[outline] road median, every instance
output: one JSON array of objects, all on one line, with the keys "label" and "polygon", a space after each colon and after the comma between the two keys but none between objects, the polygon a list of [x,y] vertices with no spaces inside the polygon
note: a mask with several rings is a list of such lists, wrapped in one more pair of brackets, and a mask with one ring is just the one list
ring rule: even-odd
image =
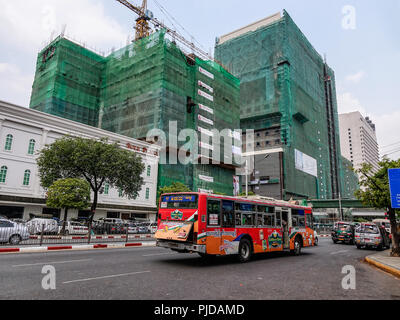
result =
[{"label": "road median", "polygon": [[156,241],[146,241],[148,242],[126,243],[118,243],[102,244],[82,245],[78,245],[54,246],[32,247],[5,248],[0,248],[0,254],[23,253],[40,253],[47,252],[66,251],[70,250],[74,251],[81,250],[88,250],[111,249],[118,249],[138,247],[156,247]]}]

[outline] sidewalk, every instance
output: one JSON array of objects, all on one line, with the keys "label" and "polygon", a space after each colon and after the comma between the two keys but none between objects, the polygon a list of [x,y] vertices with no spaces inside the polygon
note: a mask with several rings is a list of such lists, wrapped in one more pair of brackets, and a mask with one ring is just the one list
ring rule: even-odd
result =
[{"label": "sidewalk", "polygon": [[391,257],[390,254],[391,250],[387,250],[371,255],[367,256],[365,259],[366,262],[374,266],[394,275],[400,278],[400,258],[398,257]]}]

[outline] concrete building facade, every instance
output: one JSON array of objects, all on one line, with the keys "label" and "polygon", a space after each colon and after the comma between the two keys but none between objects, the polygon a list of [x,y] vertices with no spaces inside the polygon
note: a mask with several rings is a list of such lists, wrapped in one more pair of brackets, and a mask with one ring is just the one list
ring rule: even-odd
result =
[{"label": "concrete building facade", "polygon": [[[41,187],[36,160],[39,152],[42,148],[67,135],[95,139],[108,138],[110,142],[118,142],[122,148],[135,152],[140,155],[145,165],[145,170],[143,174],[144,184],[137,199],[131,200],[121,197],[119,191],[110,187],[105,187],[103,194],[99,198],[99,203],[95,218],[108,217],[128,219],[133,218],[155,220],[157,210],[156,205],[159,151],[158,147],[144,142],[123,136],[37,111],[0,101],[0,215],[10,218],[28,219],[34,217],[62,217],[62,211],[54,209],[47,208],[45,202],[45,190]],[[88,216],[89,211],[69,210],[69,218],[84,218]]]},{"label": "concrete building facade", "polygon": [[364,118],[359,111],[339,115],[340,129],[340,136],[342,152],[343,156],[350,161],[355,169],[359,169],[364,162],[372,165],[376,172],[379,168],[379,148],[376,133],[376,127],[368,117]]}]

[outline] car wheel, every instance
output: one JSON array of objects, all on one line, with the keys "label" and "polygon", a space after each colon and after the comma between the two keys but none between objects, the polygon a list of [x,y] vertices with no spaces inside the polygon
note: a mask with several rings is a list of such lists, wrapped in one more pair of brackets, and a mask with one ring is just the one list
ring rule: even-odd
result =
[{"label": "car wheel", "polygon": [[18,235],[14,235],[10,237],[9,243],[12,245],[18,245],[21,241],[21,237]]},{"label": "car wheel", "polygon": [[361,245],[356,245],[357,249],[361,249],[362,248]]},{"label": "car wheel", "polygon": [[333,240],[333,243],[336,244],[337,244],[338,241],[337,240]]},{"label": "car wheel", "polygon": [[252,253],[252,248],[249,240],[245,239],[242,239],[239,245],[239,258],[240,262],[244,263],[249,261],[251,259]]}]

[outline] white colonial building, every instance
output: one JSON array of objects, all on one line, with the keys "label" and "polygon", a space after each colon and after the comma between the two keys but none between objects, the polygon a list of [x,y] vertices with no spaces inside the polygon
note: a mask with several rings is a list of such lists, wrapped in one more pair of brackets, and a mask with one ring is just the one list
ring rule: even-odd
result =
[{"label": "white colonial building", "polygon": [[[41,187],[36,160],[40,149],[67,135],[94,139],[107,138],[111,142],[118,142],[122,148],[135,152],[141,156],[145,165],[145,170],[143,174],[144,184],[138,198],[134,200],[130,200],[121,196],[119,191],[106,185],[103,193],[99,198],[99,203],[96,213],[95,220],[104,217],[128,219],[133,218],[155,220],[157,211],[156,202],[158,172],[159,150],[157,146],[82,124],[26,108],[0,101],[0,215],[27,220],[32,217],[63,217],[62,211],[55,209],[47,208],[45,202],[45,190]],[[89,210],[69,210],[68,218],[84,218],[88,216]]]}]

